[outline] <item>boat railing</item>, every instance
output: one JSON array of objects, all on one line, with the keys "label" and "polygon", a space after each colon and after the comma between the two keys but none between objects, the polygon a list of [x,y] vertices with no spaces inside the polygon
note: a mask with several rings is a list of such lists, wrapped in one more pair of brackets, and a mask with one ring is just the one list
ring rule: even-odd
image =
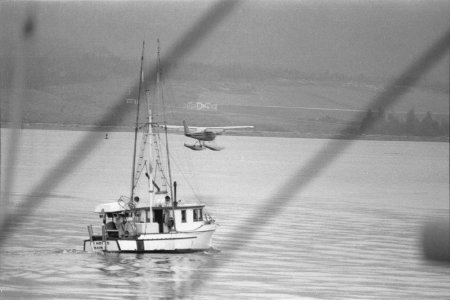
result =
[{"label": "boat railing", "polygon": [[89,237],[91,241],[100,239],[98,238],[102,236],[102,239],[111,238],[118,238],[119,234],[117,229],[106,229],[105,225],[97,226],[93,226],[92,224],[87,226],[88,228]]}]

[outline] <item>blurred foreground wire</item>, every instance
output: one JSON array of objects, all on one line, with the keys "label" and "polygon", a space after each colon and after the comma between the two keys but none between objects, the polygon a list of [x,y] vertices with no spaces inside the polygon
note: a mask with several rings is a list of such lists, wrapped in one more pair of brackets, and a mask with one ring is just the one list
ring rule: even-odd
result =
[{"label": "blurred foreground wire", "polygon": [[[288,182],[279,187],[274,198],[272,194],[258,207],[254,213],[241,224],[241,228],[246,228],[245,231],[232,232],[228,238],[239,237],[239,239],[248,241],[229,249],[221,249],[227,261],[241,249],[251,242],[253,235],[272,218],[278,215],[286,204],[294,199],[297,194],[316,178],[353,143],[353,139],[359,139],[359,134],[355,133],[346,140],[331,139],[308,163],[298,170]],[[7,237],[13,233],[13,229],[17,228],[17,220],[28,216],[41,202],[44,198],[33,198],[37,194],[49,194],[64,178],[75,167],[98,145],[99,139],[93,138],[92,133],[87,133],[83,140],[63,159],[56,164],[28,194],[14,212],[8,214],[1,220],[0,229],[0,243],[4,243]],[[386,110],[390,107],[412,86],[424,75],[448,52],[450,35],[450,29],[435,42],[429,49],[388,85],[384,91],[376,96],[367,108],[379,107]],[[161,60],[164,76],[168,75],[176,62],[192,50],[233,10],[240,1],[222,1],[217,3],[185,34],[183,39],[176,43]],[[123,111],[123,100],[126,96],[126,92],[116,101],[116,105],[96,123],[97,128],[106,123],[111,123],[115,116]],[[12,165],[5,176],[13,176],[14,153],[17,149],[17,142],[13,141],[8,159]],[[210,274],[199,272],[199,276],[192,284],[191,291],[198,289]],[[425,251],[430,259],[441,259],[448,260],[448,248],[443,250],[444,254],[435,255],[433,251]],[[145,73],[145,78],[149,78],[149,86],[154,82],[155,66],[151,66]],[[204,267],[212,270],[221,266],[224,262],[211,259],[209,264]],[[374,118],[364,124],[362,131],[372,128],[378,119]],[[25,32],[33,28],[27,20],[24,24]],[[4,190],[9,191],[12,184],[10,180]],[[66,169],[65,173],[56,172],[62,168]],[[438,244],[442,247],[448,247],[448,243]],[[20,111],[16,117],[19,122],[21,117]],[[342,129],[348,136],[349,128]],[[348,123],[361,122],[360,118]],[[17,70],[24,72],[20,67],[20,62]],[[2,199],[3,204],[8,203],[6,199]],[[424,239],[425,244],[429,243],[428,239]],[[131,89],[137,89],[136,85]]]},{"label": "blurred foreground wire", "polygon": [[[43,176],[41,181],[33,188],[27,194],[13,211],[9,211],[0,221],[0,247],[8,237],[13,234],[13,230],[17,230],[18,226],[18,220],[22,221],[44,200],[46,196],[65,179],[72,169],[79,165],[100,142],[92,132],[88,132],[78,145],[71,150],[63,159],[55,164],[48,173]],[[242,1],[232,0],[215,2],[207,12],[184,34],[182,39],[177,42],[161,59],[161,68],[165,71],[163,76],[167,76],[179,60],[195,49],[209,33],[213,32],[214,30],[235,7]],[[112,124],[117,115],[123,114],[126,105],[123,100],[128,96],[126,92],[118,97],[113,108],[103,115],[103,117],[93,126],[92,130],[101,129],[102,124]],[[10,153],[6,160],[11,162],[11,170],[7,171],[6,177],[11,178],[4,187],[5,191],[9,191],[12,185],[13,171],[17,146],[18,142],[14,141],[18,136],[17,132],[14,132],[14,139],[9,151]],[[145,73],[144,78],[148,78],[146,89],[150,89],[155,82],[156,70],[156,66],[152,65]],[[24,30],[23,40],[27,39],[33,27],[28,18],[23,22],[13,24],[20,24]],[[21,102],[14,98],[18,111],[16,116],[14,122],[21,123]],[[18,76],[25,76],[24,72],[26,71],[25,68],[17,68]],[[138,90],[137,82],[131,88],[131,90]],[[4,194],[6,199],[10,197],[9,192]],[[3,206],[8,200],[2,199]],[[37,199],[35,195],[45,195]],[[62,169],[66,171],[62,173],[57,171]]]},{"label": "blurred foreground wire", "polygon": [[[360,133],[349,134],[353,122],[361,122],[361,115],[354,120],[350,121],[348,127],[343,128],[342,132],[337,134],[334,139],[330,139],[322,149],[309,161],[302,167],[296,171],[292,178],[281,186],[261,204],[251,216],[242,222],[239,228],[245,228],[245,230],[238,230],[230,233],[226,239],[246,240],[246,243],[236,244],[230,249],[222,249],[224,260],[210,260],[208,269],[215,269],[221,266],[225,260],[230,262],[230,258],[252,241],[252,237],[273,218],[277,217],[284,207],[297,196],[334,161],[356,140],[360,137]],[[390,107],[440,60],[449,52],[450,27],[431,47],[413,62],[410,66],[388,85],[384,91],[376,96],[369,104],[367,108],[379,107],[386,110]],[[447,247],[443,249],[432,250],[426,252],[428,258],[434,260],[448,259],[450,250],[444,240],[449,238],[447,229],[447,235],[440,235],[445,231],[433,234],[433,245],[424,244],[424,248]],[[206,279],[208,275],[201,273],[191,289],[196,290]],[[367,131],[375,125],[377,118],[363,124],[363,131]],[[349,138],[344,140],[338,138],[342,133],[346,133]],[[438,225],[439,228],[449,226],[449,224]],[[430,239],[424,239],[424,243],[428,243]],[[431,230],[427,229],[426,234]]]},{"label": "blurred foreground wire", "polygon": [[[0,225],[9,216],[11,204],[9,197],[14,184],[15,172],[15,167],[17,159],[17,151],[20,140],[20,136],[19,131],[21,130],[23,117],[23,108],[26,97],[27,83],[26,79],[27,59],[33,51],[34,38],[37,26],[36,19],[36,8],[31,2],[25,6],[23,10],[12,7],[7,8],[11,13],[5,14],[5,7],[0,7],[0,17],[6,18],[1,25],[12,24],[16,26],[2,26],[2,32],[4,35],[0,41],[6,49],[8,60],[6,69],[1,72],[2,77],[9,77],[4,75],[5,73],[11,76],[10,90],[8,99],[0,99],[8,105],[8,113],[12,121],[8,140],[5,172],[3,188],[1,192],[0,211]],[[5,78],[1,78],[0,87],[7,84]],[[7,41],[6,37],[10,38]]]}]

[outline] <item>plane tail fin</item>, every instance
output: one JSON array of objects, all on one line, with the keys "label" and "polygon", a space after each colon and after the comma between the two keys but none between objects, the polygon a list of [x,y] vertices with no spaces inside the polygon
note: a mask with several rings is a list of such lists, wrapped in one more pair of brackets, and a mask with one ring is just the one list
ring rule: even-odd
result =
[{"label": "plane tail fin", "polygon": [[184,131],[185,135],[189,134],[189,129],[185,120],[183,120]]}]

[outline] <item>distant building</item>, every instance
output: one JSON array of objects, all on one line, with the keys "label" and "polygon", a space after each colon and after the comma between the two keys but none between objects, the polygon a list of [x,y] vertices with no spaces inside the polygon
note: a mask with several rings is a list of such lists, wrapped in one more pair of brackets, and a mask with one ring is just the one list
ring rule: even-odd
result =
[{"label": "distant building", "polygon": [[138,104],[138,100],[136,99],[130,98],[126,98],[125,100],[127,104],[133,104],[137,105]]},{"label": "distant building", "polygon": [[207,103],[199,102],[188,102],[186,107],[188,111],[189,110],[206,111],[217,111],[218,109],[218,105],[217,103],[213,103],[205,102]]}]

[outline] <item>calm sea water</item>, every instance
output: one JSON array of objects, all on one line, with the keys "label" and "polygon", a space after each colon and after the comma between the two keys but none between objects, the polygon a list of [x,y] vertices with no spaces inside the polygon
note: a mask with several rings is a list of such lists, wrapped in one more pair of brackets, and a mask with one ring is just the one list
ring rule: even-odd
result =
[{"label": "calm sea water", "polygon": [[[291,198],[284,197],[281,186],[326,144],[328,140],[220,136],[218,142],[227,148],[220,152],[205,151],[193,152],[183,147],[184,136],[171,135],[174,176],[179,183],[179,198],[186,200],[200,199],[207,203],[207,209],[220,225],[214,237],[214,248],[201,253],[183,254],[94,254],[82,252],[82,241],[87,238],[87,225],[101,223],[93,211],[95,205],[116,200],[119,196],[128,194],[131,173],[132,133],[109,133],[109,139],[104,139],[105,133],[92,133],[80,151],[70,154],[87,133],[75,131],[22,130],[14,183],[8,208],[13,209],[27,195],[37,204],[30,217],[21,219],[0,247],[0,299],[30,298],[109,299],[339,299],[450,299],[450,265],[432,263],[423,258],[421,243],[422,228],[427,221],[449,217],[449,143],[356,141],[319,176]],[[9,130],[2,128],[2,189],[5,171]],[[48,190],[46,186],[37,187],[49,174],[51,182],[57,183]],[[57,163],[69,154],[63,164]],[[92,152],[84,152],[94,146]]]}]

